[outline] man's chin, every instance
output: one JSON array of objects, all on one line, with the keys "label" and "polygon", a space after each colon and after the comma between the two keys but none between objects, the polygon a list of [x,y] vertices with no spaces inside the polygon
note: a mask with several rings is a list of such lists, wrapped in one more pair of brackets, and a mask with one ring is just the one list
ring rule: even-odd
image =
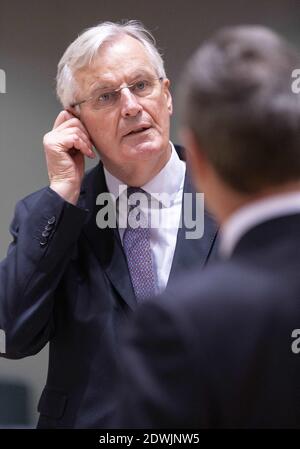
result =
[{"label": "man's chin", "polygon": [[131,146],[128,146],[126,149],[127,156],[129,156],[131,160],[132,159],[137,158],[141,158],[145,159],[157,156],[157,155],[162,154],[165,150],[162,144],[157,143],[159,142],[147,141],[142,141],[140,142],[136,142],[136,144]]}]

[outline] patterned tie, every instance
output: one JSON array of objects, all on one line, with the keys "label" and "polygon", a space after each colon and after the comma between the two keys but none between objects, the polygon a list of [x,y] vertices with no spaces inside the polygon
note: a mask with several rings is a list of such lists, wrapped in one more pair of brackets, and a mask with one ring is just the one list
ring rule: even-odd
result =
[{"label": "patterned tie", "polygon": [[[135,216],[139,221],[140,226],[134,228],[131,224],[129,215],[139,204],[130,204],[131,196],[132,194],[137,193],[147,195],[146,192],[139,188],[128,187],[127,191],[129,207],[128,214],[128,223],[123,238],[123,245],[126,256],[131,279],[133,287],[137,300],[140,301],[152,296],[156,293],[156,285],[151,252],[150,243],[150,230],[141,211],[135,211]],[[135,203],[139,195],[136,195],[132,202]]]}]

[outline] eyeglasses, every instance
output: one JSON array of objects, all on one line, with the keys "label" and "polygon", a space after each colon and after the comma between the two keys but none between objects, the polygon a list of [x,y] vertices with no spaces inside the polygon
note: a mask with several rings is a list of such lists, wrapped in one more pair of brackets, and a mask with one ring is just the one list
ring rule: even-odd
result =
[{"label": "eyeglasses", "polygon": [[148,97],[156,93],[156,89],[158,85],[157,81],[161,82],[163,80],[163,76],[159,78],[145,79],[139,80],[131,84],[120,87],[116,89],[110,91],[103,89],[99,89],[94,92],[92,96],[84,100],[71,104],[72,109],[73,108],[80,105],[84,103],[89,103],[92,109],[96,110],[100,110],[112,107],[116,105],[119,100],[121,96],[121,91],[127,87],[135,97]]}]

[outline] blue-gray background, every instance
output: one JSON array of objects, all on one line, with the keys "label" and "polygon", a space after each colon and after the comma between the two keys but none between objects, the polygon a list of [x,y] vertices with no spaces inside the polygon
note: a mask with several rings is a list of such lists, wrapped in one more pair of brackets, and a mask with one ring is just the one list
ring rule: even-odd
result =
[{"label": "blue-gray background", "polygon": [[[5,69],[7,80],[6,93],[0,95],[0,259],[4,258],[10,239],[8,227],[12,218],[15,203],[25,195],[47,184],[47,175],[43,152],[42,141],[43,136],[51,127],[60,107],[55,96],[55,79],[57,63],[66,47],[84,29],[105,20],[139,19],[153,32],[165,59],[167,72],[172,83],[172,92],[176,91],[176,85],[183,63],[202,40],[221,26],[237,24],[261,24],[269,26],[278,31],[300,47],[300,0],[166,0],[162,1],[136,0],[63,0],[38,0],[0,0],[0,69]],[[28,389],[28,424],[34,426],[37,418],[36,409],[38,399],[45,382],[47,366],[47,347],[39,355],[22,360],[16,361],[0,359],[0,382],[11,381],[25,384]],[[177,141],[176,102],[172,128],[172,138]],[[77,357],[80,364],[80,350]]]}]

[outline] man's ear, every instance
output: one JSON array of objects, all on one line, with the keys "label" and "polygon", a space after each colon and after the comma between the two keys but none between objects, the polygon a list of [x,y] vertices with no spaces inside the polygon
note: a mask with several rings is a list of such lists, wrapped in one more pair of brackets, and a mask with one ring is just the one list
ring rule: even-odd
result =
[{"label": "man's ear", "polygon": [[166,78],[167,79],[163,79],[163,86],[164,94],[166,97],[168,110],[170,115],[172,115],[173,111],[173,104],[172,97],[170,91],[170,80]]},{"label": "man's ear", "polygon": [[198,140],[192,130],[188,128],[184,128],[181,132],[181,138],[184,146],[186,150],[187,158],[187,162],[191,170],[194,181],[197,188],[205,182],[207,174],[208,167],[208,163],[207,158],[204,153]]}]

